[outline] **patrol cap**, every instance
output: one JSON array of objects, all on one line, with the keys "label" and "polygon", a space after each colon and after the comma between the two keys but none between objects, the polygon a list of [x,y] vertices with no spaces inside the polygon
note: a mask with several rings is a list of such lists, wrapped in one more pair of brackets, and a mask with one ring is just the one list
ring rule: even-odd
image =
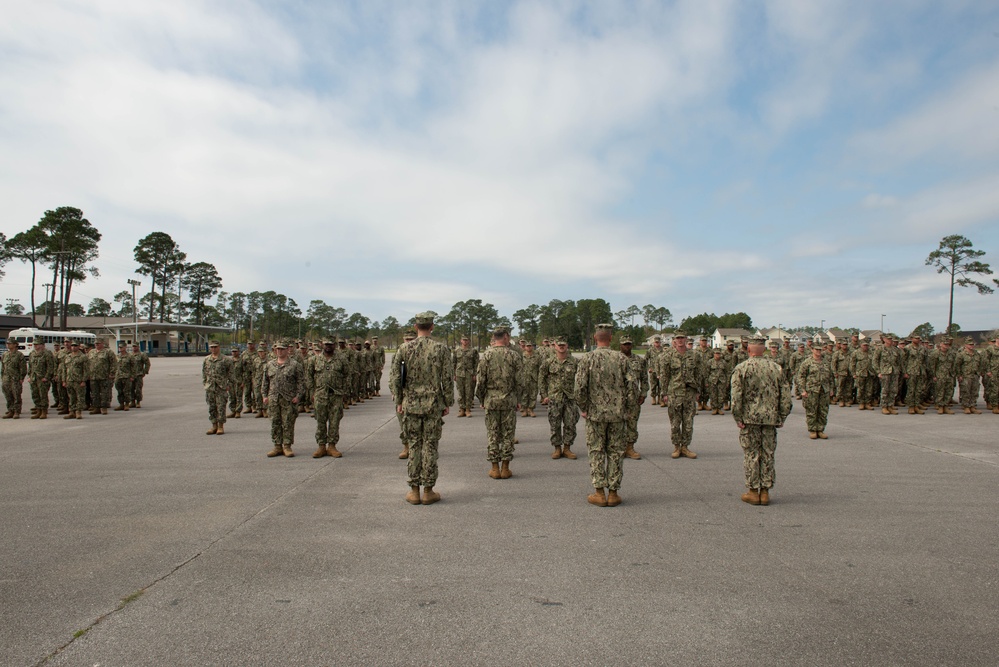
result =
[{"label": "patrol cap", "polygon": [[687,335],[685,331],[681,330],[676,330],[673,335],[674,340],[675,339],[686,339]]},{"label": "patrol cap", "polygon": [[756,345],[765,345],[767,339],[763,336],[748,336],[748,343]]},{"label": "patrol cap", "polygon": [[525,341],[525,346],[532,347],[534,347],[535,346],[533,342],[529,340]]},{"label": "patrol cap", "polygon": [[504,325],[501,325],[494,328],[492,332],[494,336],[501,336],[506,335],[510,333],[510,328]]},{"label": "patrol cap", "polygon": [[620,345],[633,345],[633,341],[631,337],[629,336],[625,336],[620,339]]},{"label": "patrol cap", "polygon": [[407,330],[404,334],[404,339],[413,339],[417,337],[417,334],[415,330],[411,329]]},{"label": "patrol cap", "polygon": [[432,325],[434,322],[434,313],[428,311],[416,314],[414,318],[414,323],[418,325]]},{"label": "patrol cap", "polygon": [[966,339],[965,344],[968,345],[974,345],[977,343],[976,342],[973,337],[969,337]]},{"label": "patrol cap", "polygon": [[916,341],[917,341],[921,340],[921,336],[917,334],[912,334],[910,337],[911,340]]},{"label": "patrol cap", "polygon": [[208,344],[209,348],[214,347],[219,347],[220,345],[219,341],[214,340],[210,340]]},{"label": "patrol cap", "polygon": [[278,340],[273,344],[273,348],[278,349],[282,348],[287,350],[288,346],[288,342],[284,340]]},{"label": "patrol cap", "polygon": [[6,343],[9,344],[14,343],[12,344],[17,344],[17,339],[13,336],[11,336],[6,339]]},{"label": "patrol cap", "polygon": [[722,348],[712,348],[712,350],[713,354],[718,355],[720,355],[724,352],[720,349]]},{"label": "patrol cap", "polygon": [[605,323],[600,323],[596,325],[596,331],[604,331],[613,332],[613,324]]},{"label": "patrol cap", "polygon": [[543,345],[544,344],[550,343],[550,340],[548,338],[544,338],[542,341]]},{"label": "patrol cap", "polygon": [[729,346],[734,347],[735,343],[734,342],[730,340],[726,342],[726,346]]},{"label": "patrol cap", "polygon": [[325,338],[321,341],[323,346],[328,345],[334,345],[337,343],[336,342],[335,338]]},{"label": "patrol cap", "polygon": [[656,342],[661,342],[662,339],[661,336],[657,335],[653,337],[653,341]]},{"label": "patrol cap", "polygon": [[379,338],[376,336],[374,336],[370,339],[373,341],[377,341]]},{"label": "patrol cap", "polygon": [[863,346],[869,346],[870,344],[870,340],[866,339],[860,341],[860,345]]},{"label": "patrol cap", "polygon": [[466,340],[470,340],[469,336],[467,335],[462,335],[460,339],[460,340],[464,341]]},{"label": "patrol cap", "polygon": [[705,336],[701,336],[700,339],[700,341],[704,342],[708,342],[710,340],[709,337]]},{"label": "patrol cap", "polygon": [[556,345],[568,345],[567,340],[565,337],[557,337],[554,341]]},{"label": "patrol cap", "polygon": [[779,342],[776,340],[770,340],[769,342],[769,346],[772,347],[777,347],[779,346]]},{"label": "patrol cap", "polygon": [[797,346],[799,348],[803,348],[805,347],[805,343],[801,342],[799,342]]},{"label": "patrol cap", "polygon": [[[124,341],[119,341],[118,343],[118,347],[127,347],[127,343]],[[37,344],[45,341],[35,339]]]}]

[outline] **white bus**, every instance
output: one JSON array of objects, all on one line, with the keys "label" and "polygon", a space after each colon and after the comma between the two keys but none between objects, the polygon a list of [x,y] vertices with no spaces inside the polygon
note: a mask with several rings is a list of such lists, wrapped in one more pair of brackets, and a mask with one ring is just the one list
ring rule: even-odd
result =
[{"label": "white bus", "polygon": [[9,337],[13,337],[17,341],[19,349],[23,351],[29,350],[36,341],[43,341],[48,345],[55,343],[62,344],[67,338],[88,345],[93,345],[97,339],[95,334],[82,331],[60,331],[42,330],[35,328],[21,328],[10,331]]}]

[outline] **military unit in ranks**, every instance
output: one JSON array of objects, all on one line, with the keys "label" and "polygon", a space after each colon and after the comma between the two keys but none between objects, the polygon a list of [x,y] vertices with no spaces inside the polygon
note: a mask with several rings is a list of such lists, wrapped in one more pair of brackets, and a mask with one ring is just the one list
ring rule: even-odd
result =
[{"label": "military unit in ranks", "polygon": [[112,392],[116,391],[117,406],[113,411],[124,411],[141,407],[144,378],[150,371],[150,358],[134,344],[130,353],[125,343],[119,343],[117,353],[107,348],[104,340],[98,338],[93,348],[88,348],[68,338],[52,352],[41,339],[34,342],[32,351],[26,356],[19,350],[17,340],[9,337],[2,359],[2,382],[7,408],[4,419],[19,419],[22,412],[23,382],[28,381],[33,405],[31,412],[31,419],[47,419],[50,407],[56,407],[57,414],[64,415],[64,419],[83,419],[83,412],[88,410],[90,415],[107,415],[113,399]]},{"label": "military unit in ranks", "polygon": [[386,356],[376,337],[368,341],[348,343],[346,339],[327,338],[321,344],[278,340],[269,351],[265,341],[248,343],[246,352],[233,348],[228,356],[222,355],[220,342],[209,342],[210,353],[203,362],[202,376],[211,425],[206,435],[224,435],[226,419],[238,419],[244,414],[256,414],[256,418],[270,418],[272,446],[267,457],[294,457],[293,445],[295,425],[299,414],[307,413],[317,420],[315,458],[343,456],[338,449],[339,427],[344,411],[355,405],[380,396],[380,382]]}]

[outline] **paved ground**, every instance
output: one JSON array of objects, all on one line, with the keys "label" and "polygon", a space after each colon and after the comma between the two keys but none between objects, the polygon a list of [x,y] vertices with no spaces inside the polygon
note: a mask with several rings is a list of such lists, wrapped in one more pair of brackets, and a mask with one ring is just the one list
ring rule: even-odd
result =
[{"label": "paved ground", "polygon": [[7,665],[551,664],[870,665],[995,665],[999,600],[999,449],[997,416],[888,416],[833,407],[828,442],[808,441],[799,404],[779,436],[775,501],[767,509],[741,504],[742,461],[732,417],[698,416],[695,422],[696,461],[669,459],[667,410],[646,407],[640,422],[642,461],[627,462],[620,508],[589,506],[587,461],[550,460],[545,416],[520,420],[512,480],[488,479],[482,411],[470,419],[447,418],[441,448],[441,503],[428,507],[405,504],[405,475],[390,398],[382,397],[348,411],[342,430],[343,459],[312,460],[314,420],[300,418],[295,459],[268,459],[269,421],[229,420],[225,437],[209,437],[196,359],[155,360],[143,409],[74,421],[5,420],[0,427],[0,606],[0,663]]}]

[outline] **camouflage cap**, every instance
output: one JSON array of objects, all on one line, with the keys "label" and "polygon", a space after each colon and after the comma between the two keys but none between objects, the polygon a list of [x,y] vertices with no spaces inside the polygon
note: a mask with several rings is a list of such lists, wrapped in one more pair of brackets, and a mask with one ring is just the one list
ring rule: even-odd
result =
[{"label": "camouflage cap", "polygon": [[533,342],[529,340],[528,340],[523,344],[528,347],[533,347],[535,346]]},{"label": "camouflage cap", "polygon": [[713,354],[720,355],[724,352],[720,349],[722,348],[712,348],[712,350]]},{"label": "camouflage cap", "polygon": [[596,331],[613,331],[613,324],[605,323],[601,323],[596,325]]},{"label": "camouflage cap", "polygon": [[748,336],[748,343],[756,345],[765,345],[767,340],[764,336]]},{"label": "camouflage cap", "polygon": [[970,337],[966,338],[965,343],[967,345],[976,345],[976,340],[975,342],[974,338],[969,336]]},{"label": "camouflage cap", "polygon": [[734,347],[735,343],[734,341],[730,340],[726,342],[726,346]]},{"label": "camouflage cap", "polygon": [[211,340],[208,344],[209,347],[219,347],[220,345],[219,341],[215,340]]},{"label": "camouflage cap", "polygon": [[631,337],[629,336],[623,336],[620,340],[620,344],[623,345],[633,345],[633,341]]},{"label": "camouflage cap", "polygon": [[548,338],[544,338],[542,341],[543,345],[544,344],[550,343],[550,340]]},{"label": "camouflage cap", "polygon": [[662,340],[661,336],[657,335],[653,337],[653,341],[656,342],[661,342]]},{"label": "camouflage cap", "polygon": [[709,342],[710,340],[710,338],[706,336],[701,336],[699,340],[702,342]]},{"label": "camouflage cap", "polygon": [[506,335],[510,333],[510,328],[504,325],[500,325],[493,329],[493,336],[501,336]]},{"label": "camouflage cap", "polygon": [[860,341],[860,345],[862,346],[866,345],[868,346],[870,345],[870,341],[869,339],[865,339]]},{"label": "camouflage cap", "polygon": [[434,313],[428,311],[416,314],[414,318],[414,323],[418,325],[432,325],[434,322]]},{"label": "camouflage cap", "polygon": [[289,346],[288,341],[282,340],[278,340],[273,344],[273,348],[278,349],[282,348],[286,350]]},{"label": "camouflage cap", "polygon": [[417,334],[415,330],[412,329],[408,330],[404,333],[404,339],[409,340],[411,340],[417,337]]},{"label": "camouflage cap", "polygon": [[467,335],[462,335],[460,339],[460,340],[464,341],[466,340],[470,340],[469,336]]},{"label": "camouflage cap", "polygon": [[336,343],[336,339],[334,338],[325,338],[321,341],[323,346],[328,345],[335,345]]},{"label": "camouflage cap", "polygon": [[806,346],[805,343],[801,342],[799,342],[797,346],[799,348],[803,348]]},{"label": "camouflage cap", "polygon": [[556,345],[568,345],[567,339],[564,337],[556,337],[554,341]]},{"label": "camouflage cap", "polygon": [[373,336],[371,339],[372,341],[376,341],[380,339],[377,336]]},{"label": "camouflage cap", "polygon": [[9,336],[6,340],[7,345],[8,344],[17,344],[17,339],[13,336]]},{"label": "camouflage cap", "polygon": [[681,330],[676,330],[673,335],[674,340],[675,339],[686,339],[687,335],[685,331]]}]

